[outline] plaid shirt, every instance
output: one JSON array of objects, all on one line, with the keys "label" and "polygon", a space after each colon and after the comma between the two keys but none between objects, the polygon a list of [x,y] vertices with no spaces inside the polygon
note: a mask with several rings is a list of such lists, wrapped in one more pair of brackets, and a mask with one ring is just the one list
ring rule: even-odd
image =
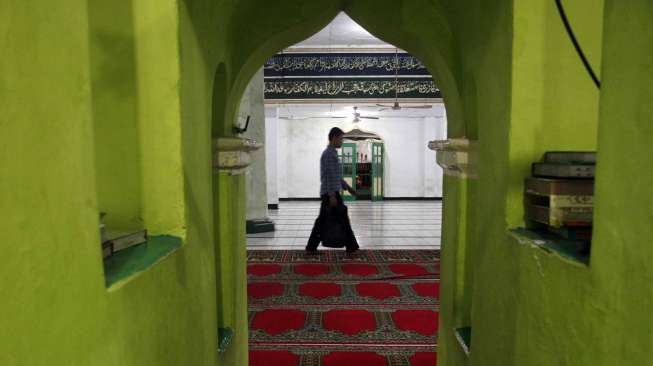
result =
[{"label": "plaid shirt", "polygon": [[321,182],[320,195],[329,194],[335,192],[340,192],[341,189],[348,189],[349,185],[341,178],[341,165],[338,158],[338,154],[335,148],[329,145],[322,154],[320,161],[320,174]]}]

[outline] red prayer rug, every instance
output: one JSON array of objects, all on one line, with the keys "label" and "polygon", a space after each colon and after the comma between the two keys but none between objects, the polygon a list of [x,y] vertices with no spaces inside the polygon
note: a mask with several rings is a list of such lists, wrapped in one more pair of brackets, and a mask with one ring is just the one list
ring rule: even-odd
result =
[{"label": "red prayer rug", "polygon": [[251,280],[248,284],[248,299],[250,307],[263,308],[300,305],[310,306],[347,305],[354,307],[415,305],[425,305],[433,309],[438,308],[439,301],[439,279],[421,279],[419,280],[372,281],[277,281]]},{"label": "red prayer rug", "polygon": [[341,263],[433,263],[440,260],[440,250],[360,250],[354,255],[347,255],[344,250],[328,250],[320,249],[317,255],[307,255],[304,250],[254,250],[248,251],[248,263]]},{"label": "red prayer rug", "polygon": [[439,262],[431,263],[379,263],[373,264],[351,263],[256,263],[248,264],[247,273],[249,279],[254,280],[329,280],[390,280],[432,278],[439,276]]},{"label": "red prayer rug", "polygon": [[330,366],[376,366],[436,366],[439,293],[439,251],[396,250],[362,251],[354,256],[346,256],[343,251],[322,250],[319,255],[307,255],[302,251],[266,251],[248,251],[248,278],[250,366],[307,366],[311,365]]}]

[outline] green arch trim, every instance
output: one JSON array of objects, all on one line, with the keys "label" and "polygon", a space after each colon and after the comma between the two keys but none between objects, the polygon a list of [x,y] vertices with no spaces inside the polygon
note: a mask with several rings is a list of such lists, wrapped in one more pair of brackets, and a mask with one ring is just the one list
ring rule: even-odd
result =
[{"label": "green arch trim", "polygon": [[452,135],[464,135],[463,106],[456,77],[459,68],[456,40],[453,36],[449,20],[452,16],[447,10],[426,0],[363,0],[351,1],[334,0],[315,2],[291,2],[284,4],[255,1],[241,2],[234,9],[230,19],[251,19],[251,23],[231,21],[225,38],[227,59],[215,79],[214,87],[214,103],[213,136],[232,136],[232,124],[237,114],[240,100],[249,82],[257,70],[274,54],[313,35],[330,23],[340,11],[345,11],[351,18],[377,37],[404,49],[422,61],[433,76],[442,91],[447,108],[449,127]]}]

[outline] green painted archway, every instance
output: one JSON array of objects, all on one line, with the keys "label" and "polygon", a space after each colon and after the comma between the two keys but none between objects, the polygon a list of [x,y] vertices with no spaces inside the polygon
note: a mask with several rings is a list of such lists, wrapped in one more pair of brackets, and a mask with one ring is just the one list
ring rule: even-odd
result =
[{"label": "green painted archway", "polygon": [[[498,34],[499,43],[489,59],[475,59],[480,50],[474,48],[483,37],[466,29],[462,20],[470,16],[465,4],[447,4],[438,1],[420,0],[299,1],[271,2],[250,0],[236,2],[220,9],[222,23],[217,23],[222,32],[216,34],[220,46],[205,36],[216,23],[205,10],[196,12],[189,6],[189,17],[193,32],[181,40],[182,59],[185,49],[217,57],[204,58],[206,69],[210,73],[212,128],[212,137],[231,136],[241,97],[254,73],[274,54],[313,35],[329,23],[342,10],[374,35],[413,54],[427,66],[443,94],[447,109],[449,135],[476,137],[478,120],[466,118],[466,110],[473,111],[472,118],[484,107],[476,105],[481,100],[477,89],[491,89],[478,83],[492,83],[493,97],[483,101],[488,106],[497,106],[492,100],[509,100],[509,78],[511,23],[510,12],[501,12],[510,7],[508,2],[482,7],[476,15],[480,17],[483,11],[496,15],[500,26],[480,20]],[[236,329],[236,347],[224,356],[225,364],[244,364],[246,351],[246,293],[244,217],[244,178],[215,173],[213,180],[216,263],[218,274],[218,323]],[[465,270],[455,270],[455,262],[464,258],[468,216],[465,196],[470,189],[464,181],[447,179],[444,186],[447,193],[443,246],[452,248],[448,256],[443,254],[443,269],[443,291],[450,300],[442,304],[441,325],[451,329],[457,323],[469,321],[469,315],[453,316],[453,307],[464,309],[459,314],[468,314],[471,283],[464,283]],[[452,334],[445,332],[440,337],[440,344],[444,347],[455,342]],[[506,110],[490,107],[491,113],[504,122],[507,117]],[[499,159],[507,159],[505,141],[499,153]],[[192,44],[204,40],[208,43],[196,50]],[[497,64],[477,66],[488,60]],[[440,357],[448,357],[443,350]],[[188,90],[193,96],[197,90]],[[461,356],[452,353],[454,359]]]}]

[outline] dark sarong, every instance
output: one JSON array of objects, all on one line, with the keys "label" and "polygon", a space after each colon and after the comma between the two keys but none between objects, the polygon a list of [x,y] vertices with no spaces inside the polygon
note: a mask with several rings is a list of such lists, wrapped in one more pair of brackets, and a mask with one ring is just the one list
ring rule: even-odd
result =
[{"label": "dark sarong", "polygon": [[349,250],[354,250],[359,248],[349,220],[347,209],[340,195],[336,193],[336,198],[339,204],[335,207],[330,207],[328,194],[321,197],[321,206],[319,215],[315,222],[312,232],[307,244],[306,249],[311,251],[316,250],[321,241],[324,247],[339,248],[345,247]]}]

